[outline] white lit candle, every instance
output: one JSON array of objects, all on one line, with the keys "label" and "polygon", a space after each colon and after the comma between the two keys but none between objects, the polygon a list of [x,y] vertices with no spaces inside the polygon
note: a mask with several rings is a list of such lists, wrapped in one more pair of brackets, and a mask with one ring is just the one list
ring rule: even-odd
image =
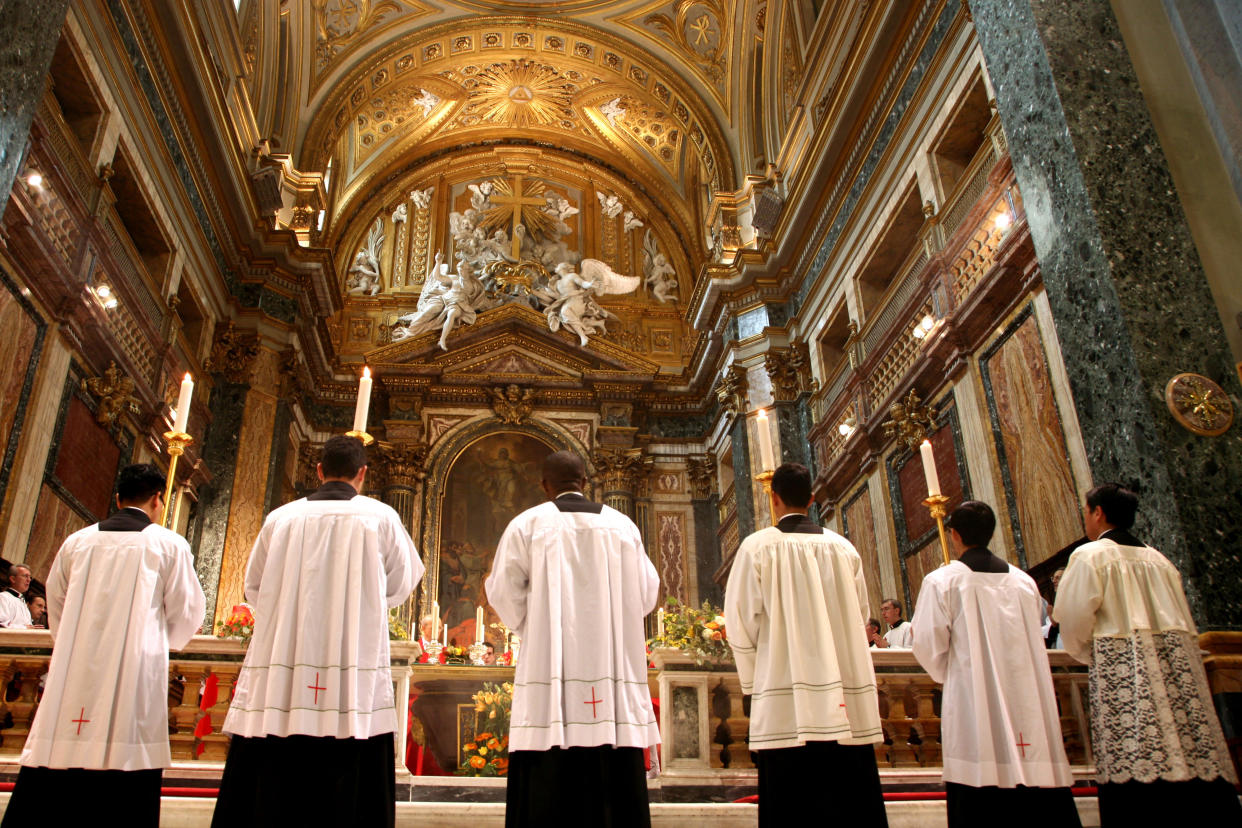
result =
[{"label": "white lit candle", "polygon": [[762,471],[774,470],[775,466],[774,455],[766,409],[759,409],[756,419]]},{"label": "white lit candle", "polygon": [[929,440],[925,439],[920,446],[921,457],[924,470],[929,497],[941,496],[941,492],[931,444]]},{"label": "white lit candle", "polygon": [[442,643],[444,647],[448,647],[448,628],[446,623],[443,628],[442,633],[443,638]]},{"label": "white lit candle", "polygon": [[480,606],[476,606],[476,644],[481,644],[483,641],[483,608]]},{"label": "white lit candle", "polygon": [[180,387],[180,392],[175,414],[174,432],[186,433],[191,405],[194,384],[190,374],[186,373]]},{"label": "white lit candle", "polygon": [[438,601],[433,601],[431,611],[433,623],[431,637],[431,641],[436,641],[439,637],[439,626],[440,622],[439,607]]},{"label": "white lit candle", "polygon": [[657,618],[657,637],[663,640],[664,634],[665,611],[662,607],[658,609]]},{"label": "white lit candle", "polygon": [[366,433],[367,418],[371,393],[372,383],[369,367],[364,367],[362,376],[360,377],[353,427],[354,432]]}]

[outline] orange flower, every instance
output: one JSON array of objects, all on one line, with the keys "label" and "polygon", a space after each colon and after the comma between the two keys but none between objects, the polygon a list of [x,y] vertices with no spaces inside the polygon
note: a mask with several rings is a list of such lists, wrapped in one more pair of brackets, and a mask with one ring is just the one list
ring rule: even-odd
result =
[{"label": "orange flower", "polygon": [[501,757],[493,760],[497,767],[502,770],[508,768],[509,760],[506,758]]},{"label": "orange flower", "polygon": [[494,738],[487,741],[487,745],[491,750],[497,751],[501,749],[500,742]]},{"label": "orange flower", "polygon": [[723,635],[718,630],[712,634],[712,641],[720,641],[723,639]]},{"label": "orange flower", "polygon": [[472,752],[476,750],[476,744],[472,742],[473,743],[468,743],[463,746],[465,751]]},{"label": "orange flower", "polygon": [[475,740],[477,742],[482,741],[486,741],[494,736],[489,732],[481,732],[476,735]]},{"label": "orange flower", "polygon": [[470,766],[476,769],[482,769],[486,764],[486,760],[480,756],[472,756],[469,760]]}]

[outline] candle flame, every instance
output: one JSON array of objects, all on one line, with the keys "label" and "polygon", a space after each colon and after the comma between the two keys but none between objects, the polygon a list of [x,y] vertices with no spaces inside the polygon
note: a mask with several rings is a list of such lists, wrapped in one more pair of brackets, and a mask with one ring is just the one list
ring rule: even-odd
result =
[{"label": "candle flame", "polygon": [[368,366],[364,366],[363,371],[363,377],[370,378],[371,374],[370,370]]},{"label": "candle flame", "polygon": [[182,381],[189,381],[193,378],[191,378],[191,375],[188,371],[184,376],[184,380]]},{"label": "candle flame", "polygon": [[926,445],[930,446],[930,440],[926,438],[922,441],[922,445]]}]

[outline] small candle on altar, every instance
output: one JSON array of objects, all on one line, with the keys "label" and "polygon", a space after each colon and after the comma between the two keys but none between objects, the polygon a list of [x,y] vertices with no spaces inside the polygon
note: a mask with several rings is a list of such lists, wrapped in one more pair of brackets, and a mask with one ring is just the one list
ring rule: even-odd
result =
[{"label": "small candle on altar", "polygon": [[445,624],[442,631],[443,639],[442,643],[444,647],[448,647],[448,628],[447,624]]},{"label": "small candle on altar", "polygon": [[431,637],[431,641],[436,641],[439,637],[439,627],[440,623],[439,606],[438,601],[433,601],[431,612],[433,623]]},{"label": "small candle on altar", "polygon": [[175,420],[173,431],[179,433],[186,433],[191,405],[194,384],[190,375],[187,371],[180,387],[180,391],[175,413]]},{"label": "small candle on altar", "polygon": [[658,609],[657,618],[657,637],[662,639],[664,636],[664,627],[665,611],[662,607]]},{"label": "small candle on altar", "polygon": [[928,491],[929,497],[941,496],[941,491],[934,459],[932,447],[930,441],[926,439],[921,442],[920,449],[921,455]]},{"label": "small candle on altar", "polygon": [[476,606],[476,644],[483,644],[483,608],[480,606]]},{"label": "small candle on altar", "polygon": [[352,431],[365,433],[371,393],[372,383],[369,367],[364,367],[363,372],[360,378],[353,427]]},{"label": "small candle on altar", "polygon": [[757,414],[757,431],[762,471],[774,470],[775,464],[772,444],[766,409],[760,409]]}]

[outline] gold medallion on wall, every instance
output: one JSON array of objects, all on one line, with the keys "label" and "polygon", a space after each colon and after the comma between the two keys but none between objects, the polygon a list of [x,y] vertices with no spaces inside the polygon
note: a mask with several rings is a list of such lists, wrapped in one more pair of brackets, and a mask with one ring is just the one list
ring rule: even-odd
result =
[{"label": "gold medallion on wall", "polygon": [[1187,430],[1202,436],[1217,436],[1225,432],[1233,422],[1233,406],[1227,395],[1217,383],[1207,377],[1193,373],[1183,373],[1175,376],[1166,384],[1165,395],[1166,403],[1175,420]]}]

